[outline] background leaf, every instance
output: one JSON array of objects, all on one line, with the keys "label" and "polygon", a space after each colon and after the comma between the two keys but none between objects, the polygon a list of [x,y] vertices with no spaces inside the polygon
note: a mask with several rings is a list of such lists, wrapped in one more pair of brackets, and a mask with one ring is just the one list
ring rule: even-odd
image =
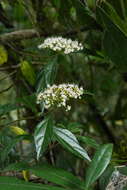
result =
[{"label": "background leaf", "polygon": [[119,26],[119,22],[114,24],[112,20],[111,19],[110,15],[107,14],[102,8],[98,8],[98,13],[103,21],[105,25],[105,32],[103,42],[103,46],[107,56],[115,63],[116,68],[120,69],[119,70],[119,71],[124,72],[127,68],[127,63],[126,65],[127,59],[127,36],[122,31],[121,27]]},{"label": "background leaf", "polygon": [[6,49],[4,48],[5,47],[0,45],[0,65],[1,65],[7,62],[8,58],[8,55]]},{"label": "background leaf", "polygon": [[34,86],[34,85],[36,81],[36,75],[34,70],[32,66],[29,62],[24,60],[24,61],[21,62],[21,69],[22,73],[25,78],[30,84],[30,85]]},{"label": "background leaf", "polygon": [[3,149],[4,150],[0,152],[0,158],[3,162],[5,160],[12,149],[13,148],[14,148],[16,144],[27,137],[27,135],[19,135],[21,136],[17,136],[11,140],[11,142],[7,145],[9,146],[7,146]]},{"label": "background leaf", "polygon": [[37,93],[39,93],[39,92],[44,90],[47,86],[48,84],[51,85],[53,84],[56,76],[58,64],[57,63],[57,57],[55,57],[55,58],[44,66],[38,75],[37,80],[37,85],[36,90],[37,88]]},{"label": "background leaf", "polygon": [[5,105],[0,105],[0,116],[6,114],[11,111],[17,109],[18,106],[14,104],[3,104]]},{"label": "background leaf", "polygon": [[86,144],[96,149],[99,148],[100,145],[92,138],[85,136],[78,136],[78,140],[81,142]]}]

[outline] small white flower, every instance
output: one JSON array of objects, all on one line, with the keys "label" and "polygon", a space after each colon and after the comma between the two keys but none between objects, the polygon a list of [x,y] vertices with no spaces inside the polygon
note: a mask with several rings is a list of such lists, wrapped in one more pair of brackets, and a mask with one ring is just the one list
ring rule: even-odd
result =
[{"label": "small white flower", "polygon": [[43,43],[37,47],[40,49],[43,49],[48,48],[53,50],[54,51],[62,51],[66,54],[68,54],[72,52],[81,50],[83,49],[83,45],[77,41],[74,41],[70,39],[68,39],[61,37],[50,37],[46,39],[45,39]]},{"label": "small white flower", "polygon": [[67,104],[67,100],[68,102],[71,98],[75,99],[79,98],[80,100],[82,93],[83,95],[83,89],[81,86],[79,89],[78,85],[72,84],[59,84],[61,85],[56,86],[58,85],[48,86],[47,89],[43,92],[39,93],[37,97],[37,103],[39,103],[43,102],[46,109],[48,109],[54,106],[59,107],[65,107],[66,111],[69,111],[71,108],[71,106]]},{"label": "small white flower", "polygon": [[66,109],[66,111],[70,111],[71,107],[71,106],[68,105]]}]

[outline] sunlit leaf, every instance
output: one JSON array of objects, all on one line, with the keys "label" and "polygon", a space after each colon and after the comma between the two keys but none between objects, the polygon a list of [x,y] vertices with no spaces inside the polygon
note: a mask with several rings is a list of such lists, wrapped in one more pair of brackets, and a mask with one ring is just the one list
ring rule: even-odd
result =
[{"label": "sunlit leaf", "polygon": [[80,146],[78,141],[74,135],[68,130],[66,129],[58,128],[54,127],[54,132],[57,139],[60,144],[67,149],[78,156],[89,161],[90,161],[90,159],[86,151]]},{"label": "sunlit leaf", "polygon": [[37,158],[38,160],[41,155],[41,152],[42,154],[45,150],[45,149],[51,140],[52,135],[52,131],[53,127],[52,121],[50,117],[47,117],[47,118],[43,120],[43,121],[38,124],[35,130],[34,137],[35,145],[37,154]]}]

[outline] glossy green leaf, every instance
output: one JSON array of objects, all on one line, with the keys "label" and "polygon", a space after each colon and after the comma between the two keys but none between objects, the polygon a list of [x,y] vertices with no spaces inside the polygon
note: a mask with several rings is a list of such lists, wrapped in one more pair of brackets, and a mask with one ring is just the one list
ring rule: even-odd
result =
[{"label": "glossy green leaf", "polygon": [[89,137],[82,136],[78,136],[78,139],[79,141],[84,143],[96,149],[99,148],[100,145],[93,139]]},{"label": "glossy green leaf", "polygon": [[39,92],[44,90],[47,86],[48,84],[52,85],[54,82],[56,76],[58,64],[57,63],[57,58],[55,58],[46,65],[45,66],[40,72],[38,75],[37,80],[37,85],[36,90],[37,88],[37,93],[39,93]]},{"label": "glossy green leaf", "polygon": [[89,186],[93,184],[101,175],[104,171],[108,165],[111,159],[113,146],[112,144],[105,144],[107,145],[102,145],[96,152],[93,159],[92,160],[89,167],[86,172],[85,185],[86,190],[90,187]]},{"label": "glossy green leaf", "polygon": [[58,141],[62,146],[70,151],[81,158],[85,159],[89,161],[90,161],[90,159],[86,151],[80,146],[78,141],[74,135],[68,130],[66,129],[58,128],[54,127],[54,132],[55,136]]},{"label": "glossy green leaf", "polygon": [[38,124],[35,130],[34,137],[35,145],[37,154],[37,158],[38,160],[41,155],[41,152],[42,154],[45,150],[47,146],[51,140],[52,134],[52,127],[53,127],[51,118],[49,117],[47,117],[47,118],[43,120],[43,121]]},{"label": "glossy green leaf", "polygon": [[44,185],[28,182],[26,182],[22,180],[20,180],[14,177],[0,177],[0,189],[3,190],[18,190],[16,189],[23,190],[65,190],[62,188],[48,185]]}]

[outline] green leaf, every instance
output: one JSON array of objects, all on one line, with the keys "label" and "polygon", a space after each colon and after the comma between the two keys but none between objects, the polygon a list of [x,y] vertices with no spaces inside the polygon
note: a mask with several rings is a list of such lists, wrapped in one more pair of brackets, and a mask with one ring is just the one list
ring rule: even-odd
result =
[{"label": "green leaf", "polygon": [[5,47],[0,45],[0,65],[1,65],[7,62],[8,58],[8,55],[6,49],[4,48]]},{"label": "green leaf", "polygon": [[90,10],[85,2],[83,3],[79,0],[71,0],[73,6],[75,7],[76,11],[76,15],[79,26],[80,25],[88,24],[91,25],[95,24],[95,17],[94,13]]},{"label": "green leaf", "polygon": [[18,171],[27,170],[31,167],[27,164],[29,163],[23,162],[17,162],[19,163],[14,163],[9,165],[6,167],[5,167],[3,171]]},{"label": "green leaf", "polygon": [[[66,4],[62,3],[62,1],[61,0],[58,2],[60,2],[58,18],[60,23],[65,26],[68,27],[69,26],[70,28],[69,24],[72,25],[72,21],[70,17],[71,2],[70,0],[66,0]],[[67,5],[69,6],[66,6]]]},{"label": "green leaf", "polygon": [[124,167],[118,167],[117,170],[122,174],[127,176],[127,166],[122,166]]},{"label": "green leaf", "polygon": [[109,166],[104,172],[102,175],[99,180],[99,184],[100,190],[102,190],[106,189],[107,185],[108,185],[112,175],[115,170],[116,169],[112,166]]},{"label": "green leaf", "polygon": [[14,177],[2,177],[4,176],[0,177],[0,189],[3,190],[18,190],[16,189],[23,190],[65,190],[65,189],[58,187],[48,185],[44,185],[28,182],[26,182],[22,180],[20,180]]},{"label": "green leaf", "polygon": [[123,190],[127,190],[127,186],[122,189]]},{"label": "green leaf", "polygon": [[0,105],[0,116],[5,114],[13,110],[17,109],[18,106],[14,104],[3,104],[5,105]]},{"label": "green leaf", "polygon": [[119,69],[120,72],[125,72],[125,71],[127,68],[127,49],[127,34],[123,31],[119,25],[114,24],[110,17],[103,9],[99,7],[97,10],[99,15],[100,15],[100,18],[102,18],[106,28],[103,40],[103,45],[106,55],[114,62],[117,69]]},{"label": "green leaf", "polygon": [[57,63],[57,57],[56,57],[46,65],[45,66],[40,72],[37,78],[37,86],[36,90],[37,88],[37,93],[39,93],[39,92],[44,90],[47,86],[48,84],[52,85],[54,82],[56,76],[58,64]]},{"label": "green leaf", "polygon": [[40,165],[30,168],[30,171],[34,174],[49,181],[50,182],[54,183],[58,185],[62,185],[61,186],[70,188],[78,190],[80,189],[84,189],[84,185],[83,187],[82,181],[81,181],[75,176],[71,174],[71,173],[59,168],[56,168],[47,164],[44,163],[43,165]]},{"label": "green leaf", "polygon": [[96,152],[92,161],[90,164],[90,165],[86,172],[85,185],[86,190],[88,189],[90,185],[94,183],[101,175],[104,171],[108,165],[110,161],[112,154],[113,145],[111,144],[105,144],[107,145],[102,145]]},{"label": "green leaf", "polygon": [[5,168],[4,171],[19,171],[26,170],[30,172],[31,172],[37,176],[47,180],[48,181],[64,187],[66,187],[74,189],[84,189],[84,185],[82,181],[75,176],[69,172],[64,170],[64,169],[54,167],[45,163],[40,164],[42,165],[37,165],[32,167],[25,163],[22,162],[18,163],[12,164]]},{"label": "green leaf", "polygon": [[30,85],[34,86],[34,85],[36,81],[36,75],[34,70],[31,64],[28,62],[24,60],[24,61],[21,62],[21,71],[26,80],[28,81]]},{"label": "green leaf", "polygon": [[50,117],[47,117],[47,118],[43,120],[43,121],[38,124],[35,130],[34,136],[35,144],[37,155],[37,159],[39,159],[41,155],[41,152],[42,154],[45,150],[47,146],[51,140],[52,134],[52,128],[53,126],[52,121]]},{"label": "green leaf", "polygon": [[24,96],[22,97],[17,99],[17,100],[18,103],[22,103],[22,105],[30,109],[34,112],[36,113],[37,112],[36,105],[36,96],[37,95],[33,94],[28,96]]},{"label": "green leaf", "polygon": [[14,148],[16,144],[27,137],[27,135],[19,135],[21,136],[17,136],[14,138],[13,139],[11,142],[9,142],[8,146],[4,147],[3,151],[1,151],[0,156],[1,160],[4,161],[5,160],[12,149],[13,148]]},{"label": "green leaf", "polygon": [[98,149],[100,145],[93,139],[89,137],[82,136],[78,136],[78,140],[96,149]]},{"label": "green leaf", "polygon": [[117,13],[113,6],[109,3],[108,2],[104,2],[103,7],[103,9],[105,13],[114,24],[114,26],[115,24],[117,28],[120,28],[118,29],[126,35],[127,35],[127,24],[124,20],[123,21]]},{"label": "green leaf", "polygon": [[78,141],[74,135],[68,130],[66,129],[58,128],[54,127],[54,133],[56,138],[61,145],[73,153],[81,158],[86,159],[89,161],[90,161],[90,159],[86,151],[80,146]]}]

